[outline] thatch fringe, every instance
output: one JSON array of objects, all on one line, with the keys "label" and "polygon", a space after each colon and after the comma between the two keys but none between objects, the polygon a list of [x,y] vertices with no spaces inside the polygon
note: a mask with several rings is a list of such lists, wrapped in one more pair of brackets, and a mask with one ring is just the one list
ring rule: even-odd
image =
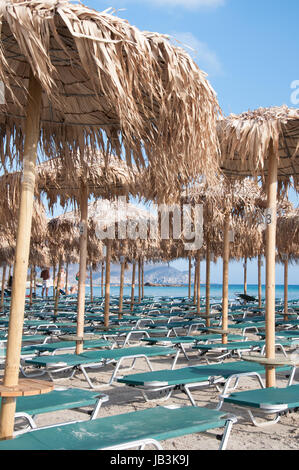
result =
[{"label": "thatch fringe", "polygon": [[125,159],[129,165],[134,161],[138,167],[152,166],[154,182],[159,187],[173,184],[179,172],[182,183],[203,173],[210,181],[215,181],[215,173],[218,169],[218,143],[216,131],[216,121],[220,111],[216,96],[205,75],[182,48],[172,46],[165,36],[155,33],[141,32],[126,21],[105,12],[99,13],[80,4],[73,4],[64,0],[41,1],[33,0],[19,3],[7,0],[1,3],[0,16],[2,23],[0,49],[0,78],[5,86],[6,104],[1,107],[0,118],[1,129],[0,142],[0,153],[3,164],[23,156],[25,113],[29,72],[29,66],[40,82],[43,90],[43,100],[40,135],[40,154],[52,158],[58,155],[64,158],[69,168],[75,155],[82,155],[90,148],[89,161],[96,160],[94,153],[102,151],[107,161],[111,153]]}]

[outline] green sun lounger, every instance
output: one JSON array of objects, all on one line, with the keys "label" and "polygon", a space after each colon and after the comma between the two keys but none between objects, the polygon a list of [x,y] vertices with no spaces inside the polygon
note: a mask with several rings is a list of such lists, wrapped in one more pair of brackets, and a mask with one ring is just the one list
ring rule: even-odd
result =
[{"label": "green sun lounger", "polygon": [[[255,426],[263,426],[272,425],[278,422],[282,414],[292,410],[299,410],[299,384],[295,384],[284,388],[279,388],[273,387],[234,393],[227,395],[222,395],[224,403],[228,403],[233,404],[239,407],[244,407],[246,408],[251,420]],[[257,421],[252,412],[253,408],[264,415],[275,415],[275,418],[270,420],[259,422]]]},{"label": "green sun lounger", "polygon": [[[159,343],[167,345],[171,344],[175,346],[180,348],[184,355],[187,360],[190,361],[185,348],[186,343],[191,345],[203,342],[204,343],[209,343],[214,341],[216,342],[222,340],[222,336],[215,334],[206,334],[208,335],[192,336],[160,337],[151,337],[143,338],[140,340],[149,344],[159,344]],[[229,335],[229,339],[232,341],[239,341],[245,338],[239,335]]]},{"label": "green sun lounger", "polygon": [[[207,353],[220,351],[219,352],[218,356],[213,358],[213,360],[221,361],[225,358],[232,357],[236,354],[241,359],[241,353],[247,351],[261,351],[261,355],[264,353],[265,345],[265,341],[243,341],[241,342],[233,342],[225,344],[221,343],[217,343],[203,344],[199,343],[193,346],[193,349],[200,350],[200,355],[202,356],[207,354]],[[294,342],[291,340],[278,339],[275,346],[281,349],[285,356],[287,355],[284,348],[293,346]],[[205,357],[209,364],[208,356]]]},{"label": "green sun lounger", "polygon": [[71,409],[91,408],[90,413],[90,419],[95,419],[102,404],[109,400],[109,396],[93,391],[75,388],[70,388],[68,389],[57,389],[43,395],[20,397],[16,398],[16,405],[15,420],[21,419],[23,424],[25,420],[26,428],[22,426],[21,430],[15,432],[15,434],[26,432],[28,430],[28,426],[33,429],[37,428],[35,420],[35,416],[48,413]]},{"label": "green sun lounger", "polygon": [[[299,341],[299,330],[284,330],[282,331],[276,331],[275,336],[276,334],[276,339],[283,338],[292,339],[296,340],[297,338]],[[264,337],[266,336],[265,333],[260,333],[259,335],[260,337]]]},{"label": "green sun lounger", "polygon": [[[76,371],[80,370],[83,374],[88,383],[91,388],[97,388],[100,386],[95,386],[87,373],[87,369],[95,369],[102,368],[108,365],[114,365],[114,369],[111,377],[107,385],[111,385],[115,379],[122,364],[126,359],[132,361],[131,367],[125,369],[129,370],[134,367],[136,360],[141,358],[145,360],[150,370],[153,370],[152,366],[149,359],[154,357],[175,356],[171,367],[175,367],[180,351],[176,349],[163,347],[146,346],[144,347],[136,347],[108,350],[85,351],[79,355],[75,354],[68,354],[48,355],[36,357],[28,360],[24,359],[24,365],[34,366],[42,369],[41,374],[47,373],[53,381],[55,379],[54,374],[69,370],[71,373],[70,377],[72,377]],[[23,365],[22,371],[25,376],[29,376],[25,370]]]},{"label": "green sun lounger", "polygon": [[[48,343],[40,345],[32,346],[36,351],[38,353],[47,352],[55,354],[55,352],[67,349],[75,349],[76,345],[76,341],[58,341],[56,342]],[[83,342],[83,348],[85,349],[106,348],[110,348],[114,345],[110,342],[102,339],[96,340],[88,340]]]},{"label": "green sun lounger", "polygon": [[54,450],[105,450],[109,449],[117,450],[137,448],[143,449],[147,445],[154,445],[156,449],[162,450],[161,441],[195,433],[206,432],[213,429],[224,429],[220,447],[223,451],[226,447],[232,426],[236,421],[235,417],[212,409],[186,407],[171,409],[164,407],[156,407],[156,408],[133,412],[86,421],[33,430],[17,436],[13,439],[0,442],[0,450],[37,450],[41,451]]},{"label": "green sun lounger", "polygon": [[[197,406],[191,393],[190,389],[206,386],[215,386],[219,389],[218,384],[223,386],[223,393],[227,393],[230,387],[231,382],[234,381],[234,390],[242,377],[252,377],[257,379],[262,388],[264,385],[261,375],[265,375],[265,367],[259,364],[242,361],[238,361],[228,363],[188,367],[174,370],[162,370],[137,374],[128,375],[117,379],[118,382],[140,390],[146,401],[151,401],[148,397],[148,393],[157,392],[161,395],[162,393],[166,394],[163,399],[168,400],[174,391],[179,391],[185,393],[188,397],[192,405]],[[282,366],[277,368],[277,372],[282,372],[287,374],[292,372],[292,368],[288,366]],[[221,399],[218,406],[221,407],[222,401]]]}]

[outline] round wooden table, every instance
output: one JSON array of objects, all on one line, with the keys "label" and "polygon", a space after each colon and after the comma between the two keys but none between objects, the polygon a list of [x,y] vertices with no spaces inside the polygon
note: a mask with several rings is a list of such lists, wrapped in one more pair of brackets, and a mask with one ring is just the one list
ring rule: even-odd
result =
[{"label": "round wooden table", "polygon": [[45,394],[51,392],[54,388],[54,384],[46,381],[30,379],[20,379],[17,385],[12,387],[4,386],[2,381],[0,384],[0,396],[4,398],[14,398],[22,396],[31,396]]}]

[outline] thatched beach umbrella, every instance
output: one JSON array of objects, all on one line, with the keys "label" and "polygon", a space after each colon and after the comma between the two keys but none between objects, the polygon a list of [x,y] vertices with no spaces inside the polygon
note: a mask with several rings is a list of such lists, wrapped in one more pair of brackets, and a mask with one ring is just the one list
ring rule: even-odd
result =
[{"label": "thatched beach umbrella", "polygon": [[293,208],[283,214],[278,215],[277,220],[276,243],[278,254],[284,265],[284,317],[286,321],[288,318],[288,269],[289,263],[294,257],[295,259],[299,251],[299,209]]},{"label": "thatched beach umbrella", "polygon": [[[227,332],[228,324],[228,290],[230,247],[230,233],[232,231],[235,218],[242,220],[250,215],[252,224],[258,225],[256,220],[258,214],[256,205],[260,200],[262,196],[261,190],[257,183],[251,180],[247,179],[241,182],[236,180],[230,180],[223,176],[216,187],[211,187],[204,184],[193,187],[187,191],[183,198],[183,203],[190,202],[193,204],[203,204],[204,213],[203,217],[204,223],[204,230],[207,252],[206,279],[206,305],[207,325],[209,325],[209,315],[210,311],[209,302],[210,293],[209,289],[210,269],[210,252],[217,256],[222,256],[223,260],[222,323],[223,330]],[[223,334],[223,343],[227,342],[227,334]],[[219,241],[222,246],[222,253],[219,252]]]},{"label": "thatched beach umbrella", "polygon": [[105,304],[104,318],[105,326],[109,325],[109,305],[110,297],[109,293],[110,277],[110,273],[109,269],[111,258],[111,249],[115,254],[118,250],[121,266],[120,295],[119,315],[122,311],[123,278],[125,265],[124,264],[125,260],[131,259],[133,268],[132,273],[131,310],[133,309],[134,301],[134,294],[136,267],[136,260],[147,251],[148,245],[153,245],[157,243],[157,235],[153,241],[151,234],[151,224],[155,219],[154,214],[144,209],[124,201],[114,201],[100,200],[90,204],[89,211],[89,219],[95,231],[102,241],[106,241],[107,254],[106,273]]},{"label": "thatched beach umbrella", "polygon": [[[183,50],[170,45],[167,39],[160,35],[140,32],[126,22],[106,13],[99,13],[80,4],[75,5],[63,0],[23,2],[8,0],[2,2],[0,8],[1,25],[0,76],[5,88],[5,103],[0,113],[1,130],[0,154],[3,163],[16,157],[23,162],[24,179],[22,187],[15,266],[4,382],[8,388],[18,385],[18,369],[20,357],[25,294],[25,284],[28,262],[33,194],[35,182],[35,168],[38,144],[47,157],[60,156],[63,148],[64,164],[70,169],[78,153],[84,155],[88,146],[90,160],[96,159],[93,154],[100,149],[106,157],[113,152],[120,157],[124,149],[127,161],[133,160],[140,166],[145,165],[145,160],[157,170],[156,182],[164,175],[163,190],[166,182],[172,183],[179,171],[185,180],[201,171],[213,177],[217,156],[217,141],[214,125],[218,110],[216,97],[203,74]],[[1,405],[0,428],[2,438],[12,436],[15,399],[7,399]],[[86,205],[83,206],[82,221],[86,219]],[[84,196],[89,193],[82,188]]]},{"label": "thatched beach umbrella", "polygon": [[[240,178],[247,176],[260,176],[267,179],[267,190],[268,200],[266,216],[267,220],[266,241],[266,356],[270,360],[275,358],[275,260],[277,189],[278,183],[282,186],[288,186],[293,180],[295,188],[298,183],[299,173],[299,110],[291,109],[284,107],[279,108],[259,109],[252,112],[244,113],[238,116],[232,115],[223,120],[219,121],[218,132],[221,149],[221,165],[223,170],[229,177]],[[266,380],[268,388],[275,385],[275,367],[266,366]]]}]

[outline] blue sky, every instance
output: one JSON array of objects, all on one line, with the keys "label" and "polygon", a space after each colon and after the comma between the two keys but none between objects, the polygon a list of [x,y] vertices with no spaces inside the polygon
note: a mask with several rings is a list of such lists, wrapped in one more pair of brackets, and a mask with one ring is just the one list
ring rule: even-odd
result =
[{"label": "blue sky", "polygon": [[[292,103],[291,97],[299,98],[296,92],[299,87],[299,49],[298,30],[299,0],[224,0],[90,0],[86,0],[82,3],[99,11],[112,7],[117,10],[116,15],[126,19],[141,30],[153,31],[169,35],[185,47],[201,69],[208,73],[208,79],[217,93],[219,102],[224,114],[237,113],[260,107],[279,106],[285,104],[290,107],[299,107],[299,103]],[[238,283],[243,277],[241,263],[230,263],[230,283]],[[221,261],[212,267],[212,281],[221,283],[222,275],[222,265]],[[248,267],[248,281],[256,284],[257,274],[256,261],[252,261]],[[298,267],[290,267],[289,283],[299,284]],[[283,268],[277,265],[277,283],[283,283]],[[299,201],[296,193],[290,192],[290,199],[297,206]],[[179,260],[173,264],[180,269],[186,269],[186,263]],[[290,88],[293,83],[297,88]]]},{"label": "blue sky", "polygon": [[[115,8],[117,16],[124,18],[141,30],[153,31],[169,35],[189,52],[201,69],[208,73],[208,79],[217,93],[219,102],[224,114],[237,113],[260,107],[279,106],[285,104],[290,107],[299,107],[299,67],[298,63],[299,51],[298,29],[299,7],[299,0],[222,0],[82,0],[85,5],[100,11],[110,7]],[[241,263],[230,263],[230,283],[238,283],[243,276]],[[220,284],[222,277],[221,263],[217,263],[213,268],[212,280]],[[255,260],[249,264],[248,282],[255,283],[257,277]],[[298,267],[291,267],[289,277],[290,283],[299,284]],[[277,283],[283,282],[283,269],[277,266]],[[299,201],[298,196],[292,191],[289,198],[297,206]],[[186,262],[178,261],[173,264],[180,269],[186,269]]]}]

